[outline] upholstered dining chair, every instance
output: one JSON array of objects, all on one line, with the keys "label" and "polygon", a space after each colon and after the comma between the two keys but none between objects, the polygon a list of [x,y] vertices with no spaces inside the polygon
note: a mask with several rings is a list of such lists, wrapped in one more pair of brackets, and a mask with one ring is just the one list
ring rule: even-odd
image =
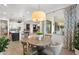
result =
[{"label": "upholstered dining chair", "polygon": [[57,44],[56,45],[52,44],[44,49],[42,52],[47,55],[59,55],[61,52],[62,48],[62,44],[57,42]]},{"label": "upholstered dining chair", "polygon": [[63,45],[63,43],[61,42],[56,41],[58,40],[52,40],[52,39],[56,39],[52,37],[51,39],[51,41],[50,45],[45,48],[42,52],[45,54],[50,55],[59,55],[61,52]]}]

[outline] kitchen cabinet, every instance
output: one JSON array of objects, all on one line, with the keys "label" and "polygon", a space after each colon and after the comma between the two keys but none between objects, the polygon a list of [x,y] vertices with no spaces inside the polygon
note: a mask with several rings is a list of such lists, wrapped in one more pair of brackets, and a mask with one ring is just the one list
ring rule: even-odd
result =
[{"label": "kitchen cabinet", "polygon": [[12,41],[19,41],[19,33],[11,33],[12,37]]}]

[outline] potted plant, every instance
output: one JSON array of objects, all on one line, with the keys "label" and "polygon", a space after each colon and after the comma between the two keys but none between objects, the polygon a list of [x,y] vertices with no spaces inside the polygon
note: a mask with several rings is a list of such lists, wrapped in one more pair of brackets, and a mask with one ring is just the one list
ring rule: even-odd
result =
[{"label": "potted plant", "polygon": [[37,36],[38,40],[42,40],[43,36],[43,33],[41,32],[37,32]]},{"label": "potted plant", "polygon": [[73,50],[75,50],[75,54],[78,55],[79,55],[79,23],[78,23],[75,29],[76,29],[75,32],[74,38],[73,45],[75,49]]},{"label": "potted plant", "polygon": [[9,44],[9,39],[7,39],[7,38],[3,36],[4,37],[0,37],[0,54],[4,54],[5,50],[6,49],[8,44]]}]

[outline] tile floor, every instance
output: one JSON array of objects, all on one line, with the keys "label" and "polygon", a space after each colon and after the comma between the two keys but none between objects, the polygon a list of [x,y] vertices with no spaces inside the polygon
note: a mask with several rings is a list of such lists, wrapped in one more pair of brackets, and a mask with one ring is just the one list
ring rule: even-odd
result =
[{"label": "tile floor", "polygon": [[[13,43],[11,40],[9,46],[8,44],[8,49],[6,49],[6,51],[5,55],[23,55],[23,51],[21,42],[19,41],[14,41]],[[60,55],[74,55],[74,52],[72,51],[68,51],[67,49],[63,49]]]}]

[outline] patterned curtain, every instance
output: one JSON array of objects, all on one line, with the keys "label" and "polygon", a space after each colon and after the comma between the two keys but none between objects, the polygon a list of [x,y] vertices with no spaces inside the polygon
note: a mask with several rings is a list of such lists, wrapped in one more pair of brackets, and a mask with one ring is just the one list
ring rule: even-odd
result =
[{"label": "patterned curtain", "polygon": [[73,44],[74,36],[74,32],[76,21],[76,5],[72,5],[72,6],[65,8],[64,12],[65,20],[65,39],[64,44],[65,42],[65,47],[70,50],[73,50]]}]

